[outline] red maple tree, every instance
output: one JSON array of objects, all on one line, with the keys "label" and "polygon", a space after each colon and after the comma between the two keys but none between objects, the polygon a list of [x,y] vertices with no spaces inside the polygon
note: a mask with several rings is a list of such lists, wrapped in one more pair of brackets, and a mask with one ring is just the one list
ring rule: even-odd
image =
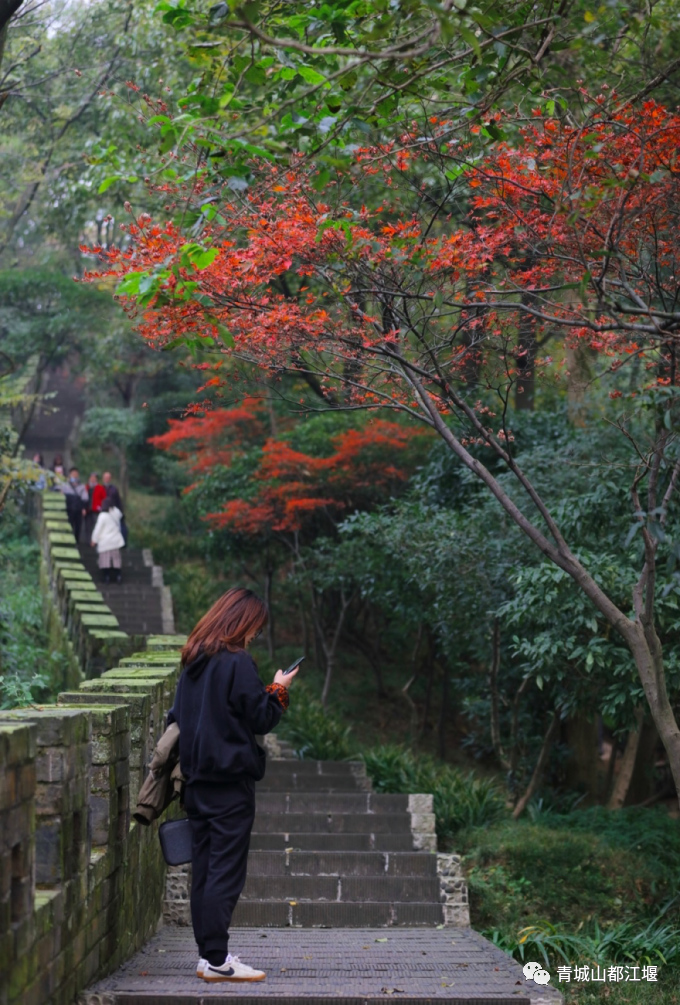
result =
[{"label": "red maple tree", "polygon": [[169,421],[169,431],[149,439],[151,444],[181,460],[196,479],[185,491],[190,494],[217,466],[228,466],[237,454],[243,455],[254,447],[261,449],[261,456],[254,470],[248,496],[227,500],[220,510],[207,514],[205,518],[215,527],[227,528],[247,536],[298,533],[317,511],[326,510],[334,516],[380,502],[403,483],[414,466],[415,456],[411,447],[425,430],[383,420],[375,420],[358,428],[349,429],[331,437],[327,456],[316,456],[295,449],[282,437],[266,437],[262,413],[265,403],[260,399],[248,398],[236,407],[209,411],[204,415]]},{"label": "red maple tree", "polygon": [[[243,359],[276,375],[285,369],[309,374],[329,400],[341,394],[353,405],[402,409],[434,429],[458,458],[484,482],[506,512],[546,557],[566,571],[628,644],[680,793],[680,732],[668,693],[654,607],[657,554],[680,471],[676,450],[676,347],[680,330],[679,116],[649,101],[640,107],[618,106],[616,95],[585,96],[583,123],[539,114],[530,124],[495,122],[518,138],[499,142],[480,158],[453,138],[447,122],[417,123],[398,143],[359,151],[353,169],[332,180],[318,197],[310,186],[310,168],[297,161],[288,170],[253,163],[254,182],[244,197],[212,181],[208,171],[198,176],[191,198],[208,208],[200,247],[172,224],[156,224],[143,214],[129,230],[130,247],[103,253],[107,271],[122,278],[119,294],[147,340],[158,346],[179,340]],[[614,375],[631,360],[638,360],[656,411],[650,443],[638,451],[631,489],[632,511],[645,541],[630,612],[619,609],[574,553],[541,495],[513,456],[508,404],[511,393],[539,375],[558,384],[568,381],[567,354],[583,347],[602,358],[604,375]],[[521,508],[482,461],[468,450],[471,441],[486,446],[514,477],[527,505]],[[362,186],[380,181],[386,198],[377,209],[361,205]],[[458,188],[470,210],[459,224],[449,219]],[[499,402],[492,412],[480,386]],[[615,381],[612,396],[624,393]]]}]

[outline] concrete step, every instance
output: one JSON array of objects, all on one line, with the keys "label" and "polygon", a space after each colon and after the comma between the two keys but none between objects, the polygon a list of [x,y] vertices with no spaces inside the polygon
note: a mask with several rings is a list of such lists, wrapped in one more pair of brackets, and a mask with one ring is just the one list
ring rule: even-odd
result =
[{"label": "concrete step", "polygon": [[268,773],[273,776],[281,776],[291,774],[302,776],[333,776],[350,774],[366,776],[366,769],[363,761],[336,761],[302,760],[292,759],[290,760],[270,761],[268,767]]},{"label": "concrete step", "polygon": [[276,901],[249,901],[241,899],[233,913],[233,925],[239,927],[278,928],[287,926],[340,928],[408,926],[433,926],[443,923],[443,909],[440,904],[424,903],[360,903]]},{"label": "concrete step", "polygon": [[367,792],[329,793],[323,799],[322,806],[319,801],[319,794],[314,792],[279,792],[272,790],[260,791],[258,786],[257,812],[276,813],[295,813],[314,812],[343,813],[399,813],[408,811],[409,795],[389,794]]},{"label": "concrete step", "polygon": [[413,839],[411,834],[405,832],[393,834],[387,833],[322,833],[318,832],[304,833],[293,833],[285,831],[276,833],[252,832],[250,846],[252,850],[284,850],[288,848],[301,851],[367,852],[372,851],[385,852],[400,851],[404,852],[413,851]]},{"label": "concrete step", "polygon": [[436,903],[441,900],[439,878],[430,877],[302,876],[261,876],[249,875],[242,895],[243,899],[253,901],[264,901],[291,900],[317,902],[366,903]]},{"label": "concrete step", "polygon": [[284,927],[259,931],[254,927],[233,931],[230,946],[249,963],[266,971],[268,979],[260,985],[207,985],[195,978],[196,948],[191,927],[166,926],[128,963],[81,995],[81,1005],[193,1005],[233,998],[251,1005],[265,1001],[270,1005],[330,1005],[377,1005],[392,998],[402,1005],[514,1005],[538,1005],[559,1005],[564,1001],[556,986],[537,986],[523,977],[521,965],[470,928],[438,928],[433,924],[402,928],[398,925],[378,932],[369,928],[331,930]]},{"label": "concrete step", "polygon": [[325,807],[319,813],[272,813],[262,812],[258,806],[253,829],[254,833],[272,833],[282,831],[292,834],[303,833],[320,833],[339,834],[344,833],[359,834],[363,833],[390,834],[411,833],[411,817],[409,813],[333,813],[325,811]]},{"label": "concrete step", "polygon": [[286,853],[282,851],[252,851],[249,856],[248,876],[351,876],[355,877],[416,876],[431,878],[437,876],[437,855],[424,852],[364,852],[346,851],[342,852],[298,851]]}]

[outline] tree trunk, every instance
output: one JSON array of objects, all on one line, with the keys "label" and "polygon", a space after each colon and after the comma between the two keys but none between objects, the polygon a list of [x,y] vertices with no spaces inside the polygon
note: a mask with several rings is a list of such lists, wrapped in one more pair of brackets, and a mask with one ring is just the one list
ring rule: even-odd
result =
[{"label": "tree trunk", "polygon": [[118,477],[120,494],[125,506],[126,504],[128,489],[128,470],[127,453],[124,447],[115,446],[114,449],[118,459],[119,473]]},{"label": "tree trunk", "polygon": [[340,609],[333,635],[329,644],[327,644],[324,636],[321,637],[321,643],[323,647],[326,664],[326,671],[321,698],[321,702],[324,709],[326,709],[337,651],[338,644],[340,639],[345,618],[348,608],[353,598],[353,594],[346,598],[344,590],[340,589]]},{"label": "tree trunk", "polygon": [[274,614],[272,604],[272,590],[274,570],[267,559],[265,567],[264,600],[268,610],[269,614],[267,625],[267,644],[269,657],[273,660],[275,659],[275,637]]},{"label": "tree trunk", "polygon": [[449,680],[450,676],[447,666],[443,665],[443,674],[441,698],[441,703],[438,727],[438,737],[439,757],[443,761],[446,755],[446,723],[448,711]]},{"label": "tree trunk", "polygon": [[630,629],[621,631],[631,650],[649,706],[652,718],[669,760],[669,764],[679,802],[680,802],[680,732],[667,691],[660,643],[653,628],[647,628],[647,634],[640,622],[634,622]]},{"label": "tree trunk", "polygon": [[610,758],[607,769],[602,798],[604,802],[608,801],[614,775],[616,761],[619,745],[617,738],[613,735],[612,740]]},{"label": "tree trunk", "polygon": [[[400,354],[399,361],[417,395],[419,406],[426,416],[426,420],[444,441],[452,452],[488,489],[516,525],[547,559],[565,571],[606,620],[625,640],[633,656],[657,731],[666,751],[680,804],[680,730],[668,697],[661,646],[652,623],[642,624],[640,616],[633,620],[622,611],[571,551],[548,507],[532,483],[503,445],[489,435],[482,420],[468,403],[459,397],[453,387],[446,385],[447,399],[455,410],[466,417],[472,426],[514,475],[546,527],[548,536],[530,519],[486,466],[468,451],[445,420],[423,385],[421,374]],[[639,605],[639,593],[646,580],[647,588],[653,590],[653,577],[654,564],[650,569],[644,566],[633,600]],[[677,471],[676,467],[664,499],[669,500],[672,494]],[[654,616],[652,602],[649,620]]]},{"label": "tree trunk", "polygon": [[492,745],[500,766],[506,771],[510,771],[510,763],[503,748],[501,738],[499,709],[498,676],[500,668],[500,620],[496,617],[493,624],[492,637],[492,655],[489,678],[490,692],[490,725]]},{"label": "tree trunk", "polygon": [[639,746],[642,724],[644,717],[643,709],[639,707],[634,711],[637,727],[628,733],[627,740],[618,775],[615,781],[613,789],[607,805],[609,810],[621,809],[625,802],[632,778]]},{"label": "tree trunk", "polygon": [[512,813],[513,819],[518,819],[523,812],[538,786],[548,759],[551,748],[559,726],[559,714],[554,712],[550,724],[546,733],[544,739],[536,766],[529,784],[525,792],[518,801]]}]

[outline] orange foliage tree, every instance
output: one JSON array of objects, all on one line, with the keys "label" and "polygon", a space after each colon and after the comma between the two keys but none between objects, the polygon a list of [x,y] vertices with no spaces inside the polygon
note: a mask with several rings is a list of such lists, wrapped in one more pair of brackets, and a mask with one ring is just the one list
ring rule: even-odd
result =
[{"label": "orange foliage tree", "polygon": [[[307,546],[320,535],[333,536],[337,521],[357,510],[368,510],[400,490],[416,463],[416,446],[425,430],[379,419],[322,438],[323,454],[295,448],[284,437],[267,436],[263,419],[264,401],[249,397],[239,405],[169,422],[169,431],[149,440],[153,445],[177,458],[188,468],[192,481],[185,492],[203,495],[204,518],[211,527],[225,531],[260,558],[264,573],[264,594],[270,609],[275,575],[282,559],[304,593],[325,678],[322,701],[327,699],[344,622],[357,591],[339,583],[329,589],[315,576]],[[211,477],[240,458],[250,464],[247,489],[243,491],[243,478],[237,477],[233,491],[226,490],[223,478],[211,492]],[[273,617],[269,617],[269,654],[274,655]],[[213,509],[215,495],[219,496],[220,508]]]},{"label": "orange foliage tree", "polygon": [[[606,623],[622,634],[635,660],[642,686],[680,793],[680,732],[669,695],[654,611],[659,555],[679,551],[665,534],[680,470],[677,442],[677,346],[680,329],[680,168],[680,116],[649,101],[640,107],[621,105],[615,95],[584,96],[582,122],[540,114],[527,123],[497,120],[482,131],[500,140],[479,157],[477,148],[459,142],[448,122],[417,123],[397,143],[358,151],[353,165],[325,183],[302,160],[285,169],[253,163],[253,182],[245,194],[234,193],[208,166],[197,174],[189,196],[203,216],[200,245],[172,224],[155,223],[143,214],[128,229],[129,247],[101,253],[105,272],[120,277],[119,295],[147,341],[156,346],[184,343],[249,362],[275,376],[290,370],[313,377],[328,400],[351,407],[400,409],[431,428],[488,489],[529,540],[583,590]],[[609,380],[611,397],[625,397],[616,420],[631,443],[631,517],[641,545],[631,557],[638,576],[628,611],[617,605],[578,557],[534,483],[514,458],[510,418],[510,396],[538,378],[559,386],[569,383],[567,359],[582,353],[597,361],[598,379]],[[383,203],[362,205],[362,192],[380,190]],[[467,212],[456,224],[450,217],[461,199],[467,200]],[[494,475],[500,464],[514,478],[514,489]],[[484,464],[477,446],[485,448],[495,463]]]}]

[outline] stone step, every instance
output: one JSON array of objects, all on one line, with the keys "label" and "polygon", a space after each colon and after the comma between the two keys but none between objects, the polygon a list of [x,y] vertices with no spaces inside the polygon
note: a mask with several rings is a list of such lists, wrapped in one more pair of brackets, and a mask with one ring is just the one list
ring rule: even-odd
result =
[{"label": "stone step", "polygon": [[255,901],[240,900],[233,914],[233,925],[241,927],[276,928],[291,926],[299,926],[305,928],[323,927],[330,928],[354,928],[361,927],[382,928],[394,926],[433,926],[443,923],[443,908],[441,904],[423,903],[343,903],[339,902]]},{"label": "stone step", "polygon": [[249,1005],[265,1001],[270,1005],[317,1005],[371,1005],[393,999],[403,1005],[525,1005],[559,1005],[564,1001],[556,987],[538,986],[524,978],[521,965],[470,928],[437,928],[435,924],[401,927],[397,925],[383,931],[345,927],[340,931],[286,927],[233,929],[230,947],[249,963],[266,971],[268,979],[260,985],[210,986],[195,978],[196,948],[191,928],[166,925],[131,961],[80,996],[81,1005],[194,1005],[225,999],[236,999]]},{"label": "stone step", "polygon": [[371,791],[371,780],[366,777],[338,776],[332,779],[327,777],[319,778],[311,776],[303,777],[297,776],[278,783],[269,777],[269,766],[265,779],[256,785],[258,793],[283,791],[289,793],[297,792],[312,793],[353,793]]},{"label": "stone step", "polygon": [[354,775],[366,775],[366,769],[363,761],[328,761],[291,759],[291,760],[270,761],[268,765],[268,775],[280,776],[291,774],[302,776],[320,776],[353,774]]},{"label": "stone step", "polygon": [[319,793],[313,792],[281,792],[270,790],[261,791],[258,785],[257,812],[278,813],[326,812],[331,813],[394,813],[407,812],[409,807],[409,795],[366,792],[328,793],[320,806]]},{"label": "stone step", "polygon": [[304,851],[296,852],[252,851],[249,856],[248,876],[348,876],[359,877],[410,876],[437,877],[437,858],[435,854],[420,852],[358,852],[350,851],[338,852]]},{"label": "stone step", "polygon": [[247,901],[267,901],[290,900],[318,902],[365,903],[436,903],[441,900],[438,877],[330,876],[260,876],[249,874],[242,896]]},{"label": "stone step", "polygon": [[411,834],[411,816],[408,812],[396,813],[334,813],[323,811],[316,813],[272,813],[262,812],[258,807],[256,811],[253,833],[264,833],[268,834],[283,831],[292,834],[302,833],[351,834],[371,833],[376,834]]},{"label": "stone step", "polygon": [[290,849],[302,851],[317,851],[321,852],[334,851],[367,852],[372,851],[385,852],[400,851],[404,852],[413,851],[413,839],[411,833],[369,833],[365,832],[353,833],[322,833],[318,832],[296,833],[285,831],[276,833],[252,832],[250,846],[252,850],[283,850]]}]

